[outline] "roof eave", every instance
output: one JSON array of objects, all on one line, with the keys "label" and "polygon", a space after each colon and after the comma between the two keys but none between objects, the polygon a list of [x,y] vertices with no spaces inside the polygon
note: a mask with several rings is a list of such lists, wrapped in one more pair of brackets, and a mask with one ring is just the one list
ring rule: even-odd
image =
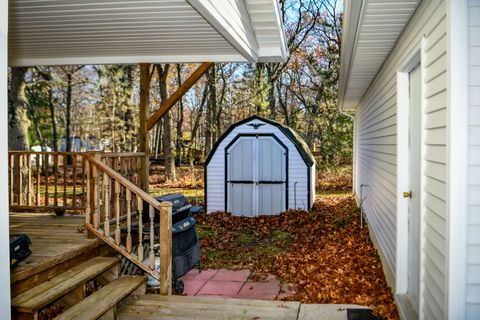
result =
[{"label": "roof eave", "polygon": [[355,109],[351,107],[345,108],[344,103],[345,95],[351,71],[351,62],[355,53],[355,49],[358,36],[359,26],[364,6],[364,0],[345,0],[344,5],[343,32],[342,46],[340,60],[341,58],[341,66],[339,78],[338,105],[341,110],[350,109]]}]

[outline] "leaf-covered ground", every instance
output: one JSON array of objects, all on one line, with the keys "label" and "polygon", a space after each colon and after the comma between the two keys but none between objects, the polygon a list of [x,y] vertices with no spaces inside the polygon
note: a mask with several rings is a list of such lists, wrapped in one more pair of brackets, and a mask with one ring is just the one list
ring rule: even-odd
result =
[{"label": "leaf-covered ground", "polygon": [[256,218],[235,217],[227,213],[199,214],[197,218],[199,235],[201,239],[202,261],[204,268],[226,268],[235,269],[248,268],[260,272],[268,272],[276,275],[285,282],[294,283],[298,293],[290,299],[308,303],[342,303],[366,305],[371,306],[377,315],[390,319],[398,319],[398,315],[391,292],[386,283],[379,257],[370,240],[367,227],[360,228],[359,214],[353,198],[346,196],[328,196],[316,201],[312,212],[298,211],[289,211],[277,216],[267,216]]}]

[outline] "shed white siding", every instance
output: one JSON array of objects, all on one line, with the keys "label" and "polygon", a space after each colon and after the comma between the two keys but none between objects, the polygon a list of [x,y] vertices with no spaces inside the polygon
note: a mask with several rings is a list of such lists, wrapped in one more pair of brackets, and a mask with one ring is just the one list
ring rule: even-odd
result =
[{"label": "shed white siding", "polygon": [[422,249],[423,259],[423,270],[421,290],[423,301],[421,312],[426,319],[444,319],[446,314],[446,275],[446,165],[447,159],[446,155],[447,57],[447,26],[445,1],[430,1],[424,0],[419,6],[357,108],[356,121],[357,191],[360,184],[370,185],[363,190],[366,197],[364,206],[372,230],[385,259],[386,272],[393,277],[396,271],[396,222],[397,218],[396,199],[397,193],[407,190],[397,190],[396,182],[397,178],[397,148],[396,125],[397,117],[396,72],[400,65],[421,41],[425,36],[425,45],[422,54],[423,81],[425,92],[423,122],[424,152],[421,165],[424,171],[423,233],[424,245]]},{"label": "shed white siding", "polygon": [[466,319],[478,319],[480,312],[480,0],[470,0],[468,10],[469,14],[468,18],[469,30],[469,121],[468,176],[468,218],[467,241],[467,272],[466,276],[467,286],[467,292]]},{"label": "shed white siding", "polygon": [[[293,191],[295,182],[297,182],[296,186],[297,196],[296,198],[297,208],[307,209],[308,199],[307,201],[308,190],[307,167],[293,143],[276,127],[267,123],[252,132],[252,127],[247,125],[250,121],[235,128],[221,141],[206,168],[206,172],[207,184],[206,188],[207,202],[207,212],[225,211],[225,156],[224,151],[227,145],[239,134],[263,133],[276,135],[288,149],[288,185],[289,191],[288,202],[289,208],[294,208],[295,195]],[[259,123],[264,123],[259,120],[253,120],[250,122]]]}]

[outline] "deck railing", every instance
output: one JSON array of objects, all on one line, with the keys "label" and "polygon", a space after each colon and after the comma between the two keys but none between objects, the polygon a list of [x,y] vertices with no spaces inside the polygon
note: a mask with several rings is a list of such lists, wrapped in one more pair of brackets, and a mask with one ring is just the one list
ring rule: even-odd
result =
[{"label": "deck railing", "polygon": [[66,210],[84,211],[86,207],[85,193],[86,189],[85,178],[85,160],[82,153],[37,152],[11,151],[9,154],[9,200],[11,209],[31,209],[52,208]]},{"label": "deck railing", "polygon": [[[160,294],[171,294],[171,280],[172,269],[171,256],[172,240],[171,225],[172,207],[171,203],[161,203],[103,162],[99,156],[87,156],[87,193],[86,226],[87,230],[94,234],[160,282]],[[158,245],[160,261],[160,271],[155,269],[155,249]],[[159,224],[155,225],[155,211],[159,212]],[[144,248],[144,242],[149,243]]]},{"label": "deck railing", "polygon": [[[54,210],[58,212],[67,211],[84,212],[86,208],[86,192],[85,157],[88,153],[76,152],[47,152],[9,151],[9,197],[10,209],[15,210],[42,209]],[[114,170],[136,185],[139,183],[140,160],[144,153],[95,153],[104,162]]]}]

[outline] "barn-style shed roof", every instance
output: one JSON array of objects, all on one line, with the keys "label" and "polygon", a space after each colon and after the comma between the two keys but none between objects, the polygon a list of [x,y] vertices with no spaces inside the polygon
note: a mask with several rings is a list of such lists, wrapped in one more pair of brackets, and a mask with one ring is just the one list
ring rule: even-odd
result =
[{"label": "barn-style shed roof", "polygon": [[291,128],[284,125],[278,122],[258,116],[257,114],[252,116],[244,119],[230,126],[224,133],[217,141],[214,145],[205,162],[205,166],[207,166],[218,148],[221,142],[236,128],[242,125],[254,120],[258,120],[266,123],[276,127],[293,143],[306,165],[310,168],[315,162],[314,157],[303,138],[296,132]]},{"label": "barn-style shed roof", "polygon": [[286,58],[288,53],[282,28],[282,21],[277,0],[99,0],[10,0],[9,5],[9,66],[88,64],[158,63],[215,62],[241,62],[280,61]]}]

